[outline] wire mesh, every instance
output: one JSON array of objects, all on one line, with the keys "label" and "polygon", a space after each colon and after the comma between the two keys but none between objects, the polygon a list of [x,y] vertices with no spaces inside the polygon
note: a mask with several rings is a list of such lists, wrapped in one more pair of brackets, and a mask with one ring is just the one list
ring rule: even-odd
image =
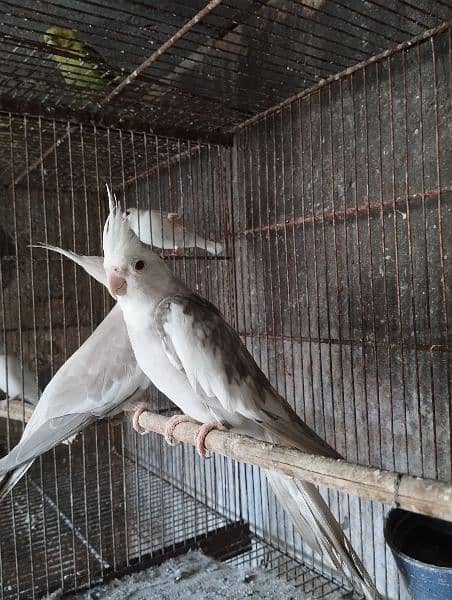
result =
[{"label": "wire mesh", "polygon": [[[110,103],[103,105],[103,101],[114,88],[187,23],[206,3],[201,0],[162,2],[147,1],[116,5],[100,0],[74,3],[2,0],[0,88],[2,108],[14,111],[18,103],[39,115],[53,111],[53,116],[69,111],[119,121],[138,121],[161,132],[182,131],[211,136],[240,123],[253,114],[270,107],[301,89],[441,24],[452,17],[452,8],[448,2],[419,0],[394,3],[385,0],[347,3],[339,0],[224,1],[201,20]],[[47,32],[51,27],[59,28],[52,39]],[[62,30],[76,33],[63,35]]]},{"label": "wire mesh", "polygon": [[[450,28],[410,48],[347,74],[330,84],[300,95],[280,109],[266,113],[241,129],[235,144],[234,237],[238,299],[239,330],[283,396],[293,403],[306,421],[351,461],[447,480],[451,477],[450,448],[450,272],[448,268],[451,190],[450,133]],[[354,544],[364,555],[366,566],[389,597],[397,594],[397,573],[384,546],[381,525],[385,508],[329,493],[328,499]]]},{"label": "wire mesh", "polygon": [[[28,370],[35,393],[96,327],[112,305],[107,294],[77,267],[29,244],[44,240],[86,254],[100,254],[100,237],[106,209],[104,182],[109,182],[127,208],[154,209],[163,228],[168,212],[180,215],[183,243],[175,239],[162,255],[191,287],[216,304],[240,334],[272,382],[310,425],[349,460],[450,481],[450,235],[451,224],[450,95],[452,43],[447,2],[356,3],[328,2],[222,3],[111,105],[95,108],[101,97],[204,5],[199,3],[158,6],[138,1],[116,10],[100,3],[31,5],[0,1],[4,8],[0,106],[16,111],[0,113],[0,177],[5,197],[0,206],[0,301],[1,345],[9,356],[18,356],[23,381]],[[253,536],[251,545],[225,546],[224,557],[238,564],[264,564],[318,598],[348,593],[294,531],[257,468],[216,457],[200,462],[193,449],[167,447],[155,436],[137,438],[128,425],[95,424],[72,445],[47,453],[0,508],[1,598],[36,597],[60,588],[68,591],[92,585],[101,578],[130,569],[219,532],[225,526],[249,522]],[[390,598],[406,598],[394,564],[384,545],[382,527],[387,507],[323,489],[323,495],[382,591]],[[105,74],[106,89],[71,89],[41,37],[54,24],[74,29],[114,67]],[[209,136],[267,108],[237,129],[232,147],[152,134],[123,124],[135,120]],[[341,70],[428,29],[437,29],[400,49],[339,74]],[[0,429],[5,451],[16,442],[24,423],[0,418]],[[63,111],[83,117],[81,122],[48,116]],[[303,87],[309,88],[274,110],[268,108]],[[156,409],[169,409],[167,399],[154,393]],[[119,126],[103,127],[102,118]],[[336,76],[314,87],[315,80]]]}]

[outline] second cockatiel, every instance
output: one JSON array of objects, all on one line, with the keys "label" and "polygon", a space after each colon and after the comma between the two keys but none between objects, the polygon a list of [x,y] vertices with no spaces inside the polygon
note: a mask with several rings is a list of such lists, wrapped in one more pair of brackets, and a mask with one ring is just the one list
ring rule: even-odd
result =
[{"label": "second cockatiel", "polygon": [[[110,416],[127,408],[143,399],[150,385],[149,381],[137,364],[129,340],[120,308],[115,306],[91,335],[57,372],[46,387],[17,445],[4,457],[0,459],[0,500],[8,493],[26,472],[38,456],[74,436],[95,420]],[[80,257],[68,251],[69,257],[83,266],[87,272],[105,285],[105,275],[100,257]]]},{"label": "second cockatiel", "polygon": [[[191,291],[148,246],[142,243],[131,229],[115,203],[110,197],[110,214],[105,225],[103,238],[104,264],[109,291],[118,301],[123,313],[128,333],[138,364],[153,383],[188,416],[203,424],[197,442],[201,454],[205,451],[204,438],[213,427],[226,428],[261,439],[298,448],[304,451],[334,457],[339,455],[306,425],[271,385],[235,332],[214,306]],[[315,486],[269,470],[267,477],[277,496],[305,541],[322,554],[332,567],[346,576],[355,589],[369,599],[381,598],[369,575]],[[177,421],[178,417],[167,430],[167,438]]]},{"label": "second cockatiel", "polygon": [[223,252],[223,245],[218,242],[206,239],[198,234],[196,234],[188,228],[184,227],[182,217],[175,213],[167,213],[156,210],[147,210],[131,208],[126,211],[128,223],[135,233],[144,243],[164,249],[170,249],[177,253],[181,253],[184,248],[199,248],[213,255],[221,255]]},{"label": "second cockatiel", "polygon": [[69,86],[96,92],[101,92],[105,90],[115,77],[112,70],[98,53],[79,39],[78,31],[58,26],[51,26],[43,36],[43,41],[52,50],[51,58],[57,64],[65,83]]}]

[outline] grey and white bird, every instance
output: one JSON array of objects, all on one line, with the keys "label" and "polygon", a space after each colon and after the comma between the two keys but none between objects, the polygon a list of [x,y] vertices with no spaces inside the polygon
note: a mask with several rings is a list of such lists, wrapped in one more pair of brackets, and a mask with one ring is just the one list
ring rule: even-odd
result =
[{"label": "grey and white bird", "polygon": [[0,350],[0,388],[8,398],[22,398],[31,405],[36,405],[41,394],[39,388],[36,378],[28,365],[25,361],[21,361],[19,357],[11,351],[3,346]]},{"label": "grey and white bird", "polygon": [[[194,293],[172,273],[163,260],[136,236],[110,195],[110,213],[105,225],[103,237],[104,265],[109,291],[121,307],[132,347],[138,364],[156,387],[178,406],[185,414],[171,420],[165,436],[170,438],[175,425],[183,419],[191,418],[203,424],[197,439],[197,446],[201,454],[205,453],[204,438],[212,428],[225,428],[271,442],[296,447],[304,451],[337,458],[339,454],[306,425],[272,386],[238,336],[212,304]],[[354,588],[368,599],[380,598],[377,589],[348,540],[315,486],[272,471],[267,471],[267,477],[276,495],[305,541],[315,550],[320,551],[334,569],[345,574]]]},{"label": "grey and white bird", "polygon": [[[0,500],[8,493],[27,471],[38,456],[74,436],[95,420],[113,415],[133,405],[139,406],[151,384],[136,362],[129,340],[120,308],[116,305],[91,335],[57,372],[46,387],[17,445],[0,462]],[[106,281],[101,257],[83,257],[67,252],[70,258],[83,266],[88,273],[105,285]]]},{"label": "grey and white bird", "polygon": [[148,210],[133,208],[129,208],[126,212],[127,219],[130,226],[135,233],[144,243],[164,249],[172,250],[175,254],[180,254],[184,248],[199,248],[206,251],[212,255],[221,255],[223,252],[223,245],[219,242],[208,240],[184,226],[182,217],[176,213],[161,212],[156,210]]}]

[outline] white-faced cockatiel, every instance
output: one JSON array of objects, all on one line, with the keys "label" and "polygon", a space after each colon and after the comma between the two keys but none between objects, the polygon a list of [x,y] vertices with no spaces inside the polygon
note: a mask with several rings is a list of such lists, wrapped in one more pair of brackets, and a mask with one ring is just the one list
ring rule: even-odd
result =
[{"label": "white-faced cockatiel", "polygon": [[[150,385],[149,380],[137,364],[129,341],[121,309],[116,305],[91,335],[57,372],[46,387],[17,445],[0,462],[0,500],[8,493],[26,472],[38,456],[74,436],[91,423],[100,418],[113,415],[143,400]],[[79,257],[68,252],[69,256],[84,267],[87,272],[105,285],[105,275],[100,257]]]},{"label": "white-faced cockatiel", "polygon": [[[272,386],[236,333],[226,322],[216,307],[196,294],[174,275],[162,259],[137,237],[110,194],[110,213],[105,225],[103,237],[104,265],[108,288],[122,310],[131,344],[138,364],[154,385],[181,409],[185,415],[203,424],[197,439],[197,446],[201,454],[205,453],[204,439],[212,428],[225,428],[271,442],[298,448],[306,452],[339,458],[338,453],[312,431],[298,416]],[[267,477],[276,495],[305,541],[314,549],[322,553],[332,567],[346,576],[355,589],[369,599],[381,598],[369,575],[315,486],[272,471],[267,471]],[[184,418],[179,416],[170,422],[165,436],[169,438],[177,422]]]},{"label": "white-faced cockatiel", "polygon": [[130,208],[126,211],[128,223],[135,233],[144,243],[164,249],[172,249],[176,254],[180,254],[184,248],[199,248],[213,255],[221,255],[223,252],[223,245],[218,242],[206,239],[198,234],[196,234],[188,228],[184,226],[182,217],[176,213],[169,213],[153,210]]}]

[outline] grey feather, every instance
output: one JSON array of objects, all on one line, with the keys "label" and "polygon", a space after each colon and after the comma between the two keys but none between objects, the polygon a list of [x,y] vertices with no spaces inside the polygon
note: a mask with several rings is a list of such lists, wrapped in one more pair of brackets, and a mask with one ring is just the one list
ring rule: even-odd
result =
[{"label": "grey feather", "polygon": [[[21,439],[8,455],[0,460],[0,498],[11,488],[11,478],[8,474],[77,433],[97,419],[105,417],[118,410],[136,394],[143,393],[149,386],[149,381],[136,363],[127,335],[121,310],[116,306],[86,341],[57,372],[44,391],[24,431]],[[111,356],[115,356],[115,367],[111,365]],[[14,482],[18,481],[19,477],[14,477]]]}]

